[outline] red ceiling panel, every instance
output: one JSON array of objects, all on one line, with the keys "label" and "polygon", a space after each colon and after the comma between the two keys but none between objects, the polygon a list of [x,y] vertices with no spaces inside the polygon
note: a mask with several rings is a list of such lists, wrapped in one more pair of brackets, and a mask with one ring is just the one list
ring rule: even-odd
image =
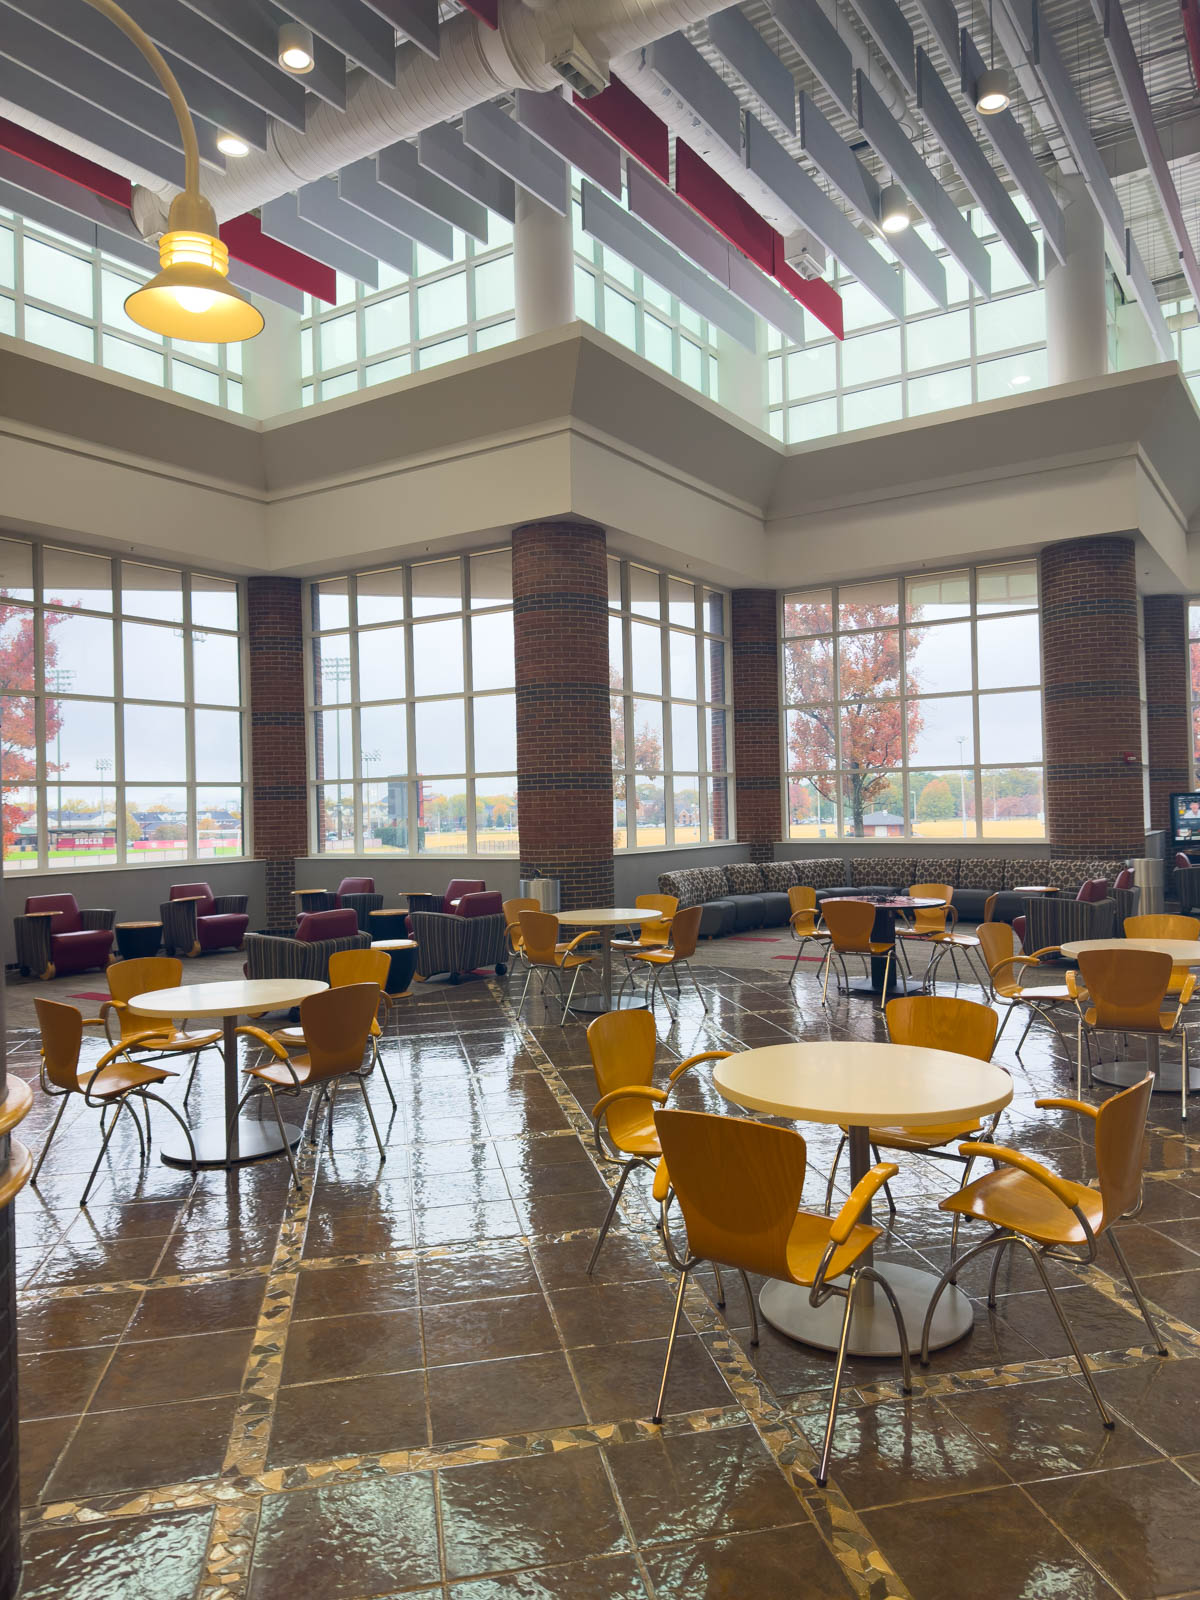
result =
[{"label": "red ceiling panel", "polygon": [[808,311],[839,339],[844,337],[843,303],[839,294],[825,281],[818,279],[806,279],[787,264],[782,255],[782,240],[776,235],[779,247],[774,275],[779,283]]},{"label": "red ceiling panel", "polygon": [[249,212],[220,225],[220,236],[234,258],[254,267],[279,280],[331,304],[336,302],[336,275],[335,270],[302,253],[263,234],[258,217]]},{"label": "red ceiling panel", "polygon": [[575,104],[603,128],[625,149],[665,183],[669,184],[669,139],[667,126],[652,111],[617,78],[612,77],[608,88],[598,95],[588,98],[574,96]]},{"label": "red ceiling panel", "polygon": [[498,29],[498,6],[499,0],[462,0],[465,9],[474,14],[490,28],[494,30]]},{"label": "red ceiling panel", "polygon": [[48,171],[76,183],[94,193],[127,208],[131,204],[132,188],[130,181],[4,118],[0,118],[0,147]]},{"label": "red ceiling panel", "polygon": [[675,144],[676,192],[744,254],[769,275],[773,273],[775,260],[774,231],[749,203],[678,137]]}]

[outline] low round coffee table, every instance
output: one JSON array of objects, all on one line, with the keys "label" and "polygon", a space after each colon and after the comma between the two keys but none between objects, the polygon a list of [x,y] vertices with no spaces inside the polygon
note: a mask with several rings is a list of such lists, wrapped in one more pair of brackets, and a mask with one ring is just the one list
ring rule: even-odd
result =
[{"label": "low round coffee table", "polygon": [[157,953],[161,944],[162,922],[156,921],[141,921],[119,922],[115,924],[116,943],[122,958],[127,960],[149,957]]},{"label": "low round coffee table", "polygon": [[418,945],[416,941],[409,939],[384,939],[372,941],[371,948],[386,951],[390,957],[390,968],[385,990],[388,995],[394,997],[407,993],[411,986],[416,969]]},{"label": "low round coffee table", "polygon": [[407,938],[407,922],[408,912],[403,908],[389,907],[368,912],[369,930],[373,943],[396,940],[403,940]]}]

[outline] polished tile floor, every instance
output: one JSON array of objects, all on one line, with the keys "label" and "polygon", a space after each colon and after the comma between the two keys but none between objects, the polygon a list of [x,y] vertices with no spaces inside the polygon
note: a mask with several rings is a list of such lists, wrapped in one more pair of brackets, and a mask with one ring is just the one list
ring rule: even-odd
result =
[{"label": "polished tile floor", "polygon": [[[691,1600],[752,1596],[1079,1599],[1200,1596],[1200,1133],[1182,1138],[1175,1097],[1153,1099],[1144,1210],[1122,1238],[1167,1334],[1169,1359],[1155,1356],[1107,1250],[1094,1268],[1054,1268],[1073,1324],[1119,1422],[1103,1431],[1028,1262],[1003,1267],[997,1311],[984,1304],[986,1266],[965,1272],[976,1324],[901,1396],[895,1364],[852,1362],[828,1490],[812,1477],[833,1359],[765,1329],[755,1350],[736,1278],[723,1319],[705,1273],[691,1294],[662,1430],[650,1425],[675,1283],[656,1239],[645,1189],[631,1189],[593,1280],[583,1272],[609,1193],[586,1137],[594,1087],[581,1027],[558,1028],[537,1009],[518,1027],[507,985],[483,979],[455,988],[431,982],[393,1011],[384,1050],[398,1111],[375,1072],[369,1090],[388,1148],[382,1168],[360,1105],[338,1103],[332,1149],[303,1150],[304,1195],[292,1196],[280,1162],[192,1180],[120,1143],[83,1212],[76,1203],[96,1148],[94,1112],[65,1123],[36,1190],[18,1200],[25,1600],[296,1600],[357,1600],[425,1592],[446,1600]],[[862,998],[821,1006],[812,963],[788,989],[787,939],[706,944],[695,968],[710,1009],[686,994],[674,1022],[660,1011],[661,1059],[790,1039],[881,1036],[878,1016]],[[1092,1152],[1074,1117],[1035,1110],[1035,1096],[1069,1091],[1074,1073],[1048,1036],[1031,1035],[1018,1061],[1014,1025],[997,1051],[1017,1088],[999,1134],[1070,1176],[1092,1176]],[[947,1168],[904,1156],[886,1257],[941,1268],[948,1256]],[[809,1125],[808,1204],[819,1206],[837,1131]],[[221,1074],[215,1055],[201,1066],[192,1112],[218,1112]],[[10,1030],[10,1070],[35,1077],[36,1039],[21,1026]],[[726,1109],[703,1070],[685,1078],[679,1103]],[[38,1097],[31,1143],[43,1138],[52,1109]],[[213,960],[188,969],[195,981],[226,975]],[[79,978],[54,985],[60,996],[97,987]]]}]

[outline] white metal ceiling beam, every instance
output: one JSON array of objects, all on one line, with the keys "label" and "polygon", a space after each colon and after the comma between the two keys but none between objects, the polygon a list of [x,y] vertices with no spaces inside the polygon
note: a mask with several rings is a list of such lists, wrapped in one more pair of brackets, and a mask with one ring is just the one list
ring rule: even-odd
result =
[{"label": "white metal ceiling beam", "polygon": [[853,65],[850,50],[840,37],[817,0],[772,0],[771,13],[783,32],[799,52],[822,84],[849,118],[855,120],[853,97]]},{"label": "white metal ceiling beam", "polygon": [[462,118],[462,139],[466,147],[498,169],[561,215],[567,215],[570,207],[570,190],[566,163],[523,129],[505,112],[491,101],[467,109]]},{"label": "white metal ceiling beam", "polygon": [[420,166],[415,144],[399,140],[378,154],[378,178],[387,188],[427,213],[441,225],[450,224],[486,245],[488,237],[487,208]]},{"label": "white metal ceiling beam", "polygon": [[363,0],[364,4],[388,22],[411,42],[432,58],[438,58],[440,53],[439,20],[439,0]]},{"label": "white metal ceiling beam", "polygon": [[341,198],[398,231],[418,241],[448,261],[453,257],[453,231],[449,223],[416,205],[401,192],[397,192],[385,178],[389,170],[386,149],[376,157],[367,157],[342,169],[338,176],[338,185]]},{"label": "white metal ceiling beam", "polygon": [[948,63],[952,69],[957,70],[959,63],[959,24],[956,9],[953,0],[915,0],[916,8],[929,27],[946,57]]},{"label": "white metal ceiling beam", "polygon": [[350,204],[341,197],[337,178],[329,177],[304,186],[297,193],[297,206],[300,217],[355,246],[409,276],[413,274],[414,248],[412,239],[391,228],[368,213]]},{"label": "white metal ceiling beam", "polygon": [[299,215],[297,195],[286,194],[269,201],[261,207],[260,216],[262,231],[269,237],[300,251],[374,289],[378,287],[378,263],[375,257],[303,218]]},{"label": "white metal ceiling beam", "polygon": [[395,38],[393,26],[377,13],[354,0],[277,0],[287,14],[325,40],[347,58],[390,87],[395,86]]},{"label": "white metal ceiling beam", "polygon": [[795,99],[796,87],[792,74],[767,43],[758,30],[744,15],[738,5],[710,16],[707,25],[709,41],[748,87],[791,133],[796,133]]},{"label": "white metal ceiling beam", "polygon": [[[277,34],[279,15],[252,0],[179,0],[189,9],[272,66],[277,62]],[[303,79],[303,89],[340,110],[346,109],[346,64],[344,58],[321,38],[314,35],[314,69]]]},{"label": "white metal ceiling beam", "polygon": [[541,92],[518,88],[516,99],[516,121],[530,134],[616,197],[620,199],[622,183],[621,149],[597,124],[555,90]]},{"label": "white metal ceiling beam", "polygon": [[917,87],[915,56],[915,39],[911,28],[895,0],[851,0],[870,37],[910,93],[915,95]]},{"label": "white metal ceiling beam", "polygon": [[467,148],[456,128],[444,122],[422,130],[417,137],[418,159],[422,167],[510,222],[515,221],[515,186],[512,179]]}]

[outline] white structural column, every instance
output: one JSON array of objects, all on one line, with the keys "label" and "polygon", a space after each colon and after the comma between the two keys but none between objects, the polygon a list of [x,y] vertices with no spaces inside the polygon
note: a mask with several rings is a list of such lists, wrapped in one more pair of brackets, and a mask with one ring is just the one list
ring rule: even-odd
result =
[{"label": "white structural column", "polygon": [[752,351],[722,331],[717,332],[717,355],[719,374],[719,398],[721,405],[758,429],[766,431],[767,385],[766,328],[761,318],[756,318],[756,349]]},{"label": "white structural column", "polygon": [[247,415],[260,419],[267,419],[301,408],[301,363],[300,314],[271,301],[251,296],[266,321],[263,331],[243,346],[244,411]]},{"label": "white structural column", "polygon": [[1101,377],[1107,370],[1107,328],[1105,252],[1102,222],[1081,176],[1067,177],[1062,198],[1066,224],[1067,255],[1065,262],[1047,264],[1045,282],[1048,383],[1053,385]]},{"label": "white structural column", "polygon": [[574,256],[571,217],[561,215],[518,185],[516,192],[514,250],[516,336],[520,338],[563,326],[574,320]]}]

